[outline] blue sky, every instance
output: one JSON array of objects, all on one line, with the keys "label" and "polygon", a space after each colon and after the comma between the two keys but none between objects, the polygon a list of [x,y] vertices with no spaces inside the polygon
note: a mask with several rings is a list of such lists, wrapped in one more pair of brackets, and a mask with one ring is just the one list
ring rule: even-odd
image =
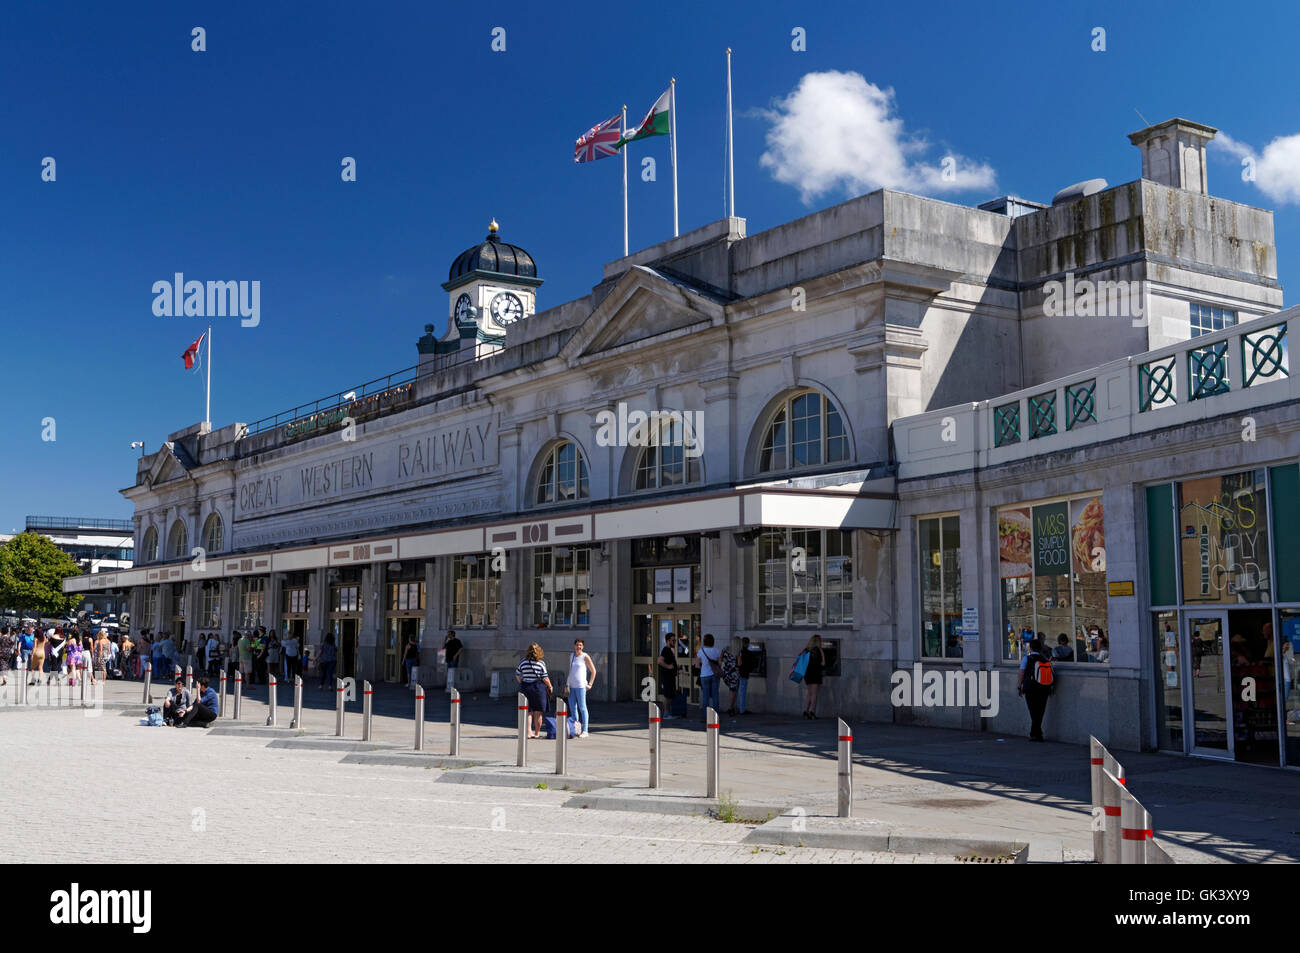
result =
[{"label": "blue sky", "polygon": [[[131,506],[116,492],[133,481],[136,438],[153,451],[168,433],[203,419],[202,379],[183,370],[180,356],[208,319],[154,316],[151,284],[182,270],[189,278],[260,280],[262,322],[254,329],[216,318],[212,424],[250,421],[411,365],[424,323],[445,323],[447,266],[458,253],[483,237],[490,216],[540,263],[542,308],[585,294],[621,250],[620,161],[574,166],[573,139],[626,104],[637,121],[674,75],[677,79],[682,231],[723,215],[723,49],[733,46],[737,210],[753,233],[872,189],[886,163],[847,178],[824,149],[779,151],[764,165],[770,131],[815,129],[813,73],[858,73],[837,87],[873,96],[881,150],[907,142],[892,181],[918,181],[946,155],[958,156],[964,189],[933,195],[970,205],[1006,191],[1045,202],[1062,186],[1099,175],[1116,184],[1139,177],[1139,157],[1126,134],[1175,115],[1214,125],[1261,156],[1261,179],[1243,183],[1238,154],[1216,151],[1208,169],[1212,194],[1275,210],[1280,279],[1289,290],[1300,275],[1300,189],[1293,177],[1300,122],[1294,95],[1295,4],[1201,5],[1176,18],[1159,2],[801,5],[747,0],[742,3],[577,4],[273,3],[6,4],[0,12],[0,349],[8,374],[0,431],[7,457],[0,483],[0,532],[34,514],[130,517]],[[667,139],[632,145],[631,243],[634,250],[672,235]],[[659,162],[657,182],[643,182],[635,172],[647,154]],[[357,159],[357,182],[340,181],[343,156]],[[190,50],[194,26],[206,28],[206,53]],[[56,159],[56,181],[40,181],[45,156]],[[505,28],[506,51],[491,51],[493,28]],[[806,30],[806,52],[790,48],[793,28]],[[1106,30],[1106,52],[1091,50],[1095,26]],[[46,417],[55,418],[55,441],[41,440]]]}]

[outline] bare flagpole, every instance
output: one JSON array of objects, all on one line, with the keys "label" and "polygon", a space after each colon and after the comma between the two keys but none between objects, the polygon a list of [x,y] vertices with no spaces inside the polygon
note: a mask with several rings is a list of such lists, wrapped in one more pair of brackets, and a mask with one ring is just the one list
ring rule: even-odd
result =
[{"label": "bare flagpole", "polygon": [[210,401],[211,371],[212,337],[211,326],[209,326],[207,332],[208,351],[207,372],[207,378],[205,390],[205,423],[210,427]]},{"label": "bare flagpole", "polygon": [[675,92],[675,78],[671,78],[670,83],[670,130],[673,185],[673,207],[674,237],[679,236],[678,201],[677,158],[676,119]]},{"label": "bare flagpole", "polygon": [[735,213],[734,198],[734,160],[732,90],[731,63],[732,49],[727,47],[726,54],[727,75],[726,94],[727,133],[728,181],[728,217],[734,217]]},{"label": "bare flagpole", "polygon": [[[622,156],[623,192],[623,238],[624,258],[629,254],[628,221],[628,172],[626,142],[620,149]],[[626,103],[622,108],[622,126],[621,139],[626,136],[627,127],[626,122]]]}]

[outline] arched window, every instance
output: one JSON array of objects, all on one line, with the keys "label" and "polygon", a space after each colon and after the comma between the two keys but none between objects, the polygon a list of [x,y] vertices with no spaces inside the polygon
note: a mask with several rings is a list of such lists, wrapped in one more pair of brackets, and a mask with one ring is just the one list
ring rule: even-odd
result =
[{"label": "arched window", "polygon": [[759,451],[759,472],[776,472],[846,461],[849,456],[849,445],[843,419],[831,401],[817,391],[805,390],[791,394],[779,406],[767,425]]},{"label": "arched window", "polygon": [[540,470],[534,499],[537,505],[571,502],[589,497],[589,482],[587,465],[576,445],[568,440],[556,444],[547,452]]},{"label": "arched window", "polygon": [[189,554],[187,532],[183,521],[178,519],[173,523],[169,533],[167,547],[167,556],[171,559],[187,558]]},{"label": "arched window", "polygon": [[140,557],[140,562],[152,562],[158,560],[158,535],[156,530],[153,526],[149,526],[143,536],[142,545],[142,551]]},{"label": "arched window", "polygon": [[632,486],[633,491],[669,488],[698,482],[701,478],[698,458],[702,448],[701,435],[689,432],[686,423],[674,414],[660,424],[657,440],[652,445],[642,448],[637,459]]},{"label": "arched window", "polygon": [[213,511],[205,522],[202,537],[203,541],[202,545],[207,553],[216,553],[222,551],[224,542],[223,525],[220,515]]}]

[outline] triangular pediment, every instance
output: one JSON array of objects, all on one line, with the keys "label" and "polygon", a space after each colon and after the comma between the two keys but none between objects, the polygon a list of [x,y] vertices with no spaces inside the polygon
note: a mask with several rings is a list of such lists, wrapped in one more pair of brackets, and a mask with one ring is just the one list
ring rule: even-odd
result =
[{"label": "triangular pediment", "polygon": [[155,453],[147,475],[146,480],[149,486],[154,486],[187,476],[187,471],[167,444]]},{"label": "triangular pediment", "polygon": [[643,266],[633,266],[617,283],[577,330],[561,351],[560,357],[570,363],[604,353],[653,342],[675,334],[722,324],[725,320],[724,303],[715,295]]}]

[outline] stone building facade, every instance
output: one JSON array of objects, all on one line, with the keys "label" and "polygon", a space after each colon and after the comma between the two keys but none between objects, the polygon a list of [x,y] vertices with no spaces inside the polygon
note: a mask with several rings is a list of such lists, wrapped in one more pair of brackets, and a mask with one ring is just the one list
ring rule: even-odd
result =
[{"label": "stone building facade", "polygon": [[[77,577],[67,588],[129,587],[138,624],[190,633],[266,626],[340,644],[345,672],[372,679],[398,679],[403,641],[419,638],[424,666],[434,669],[443,631],[454,626],[468,648],[467,680],[482,686],[534,640],[561,660],[580,636],[600,667],[595,699],[641,699],[666,637],[693,652],[705,632],[724,644],[747,636],[762,673],[749,683],[752,708],[798,712],[802,690],[785,675],[814,632],[829,648],[823,709],[852,717],[1021,730],[1027,722],[1006,685],[1017,659],[1001,654],[1003,616],[987,574],[990,508],[1025,491],[1070,500],[1102,492],[1111,546],[1143,512],[1130,498],[1142,479],[1122,441],[1148,442],[1109,401],[1133,382],[1096,384],[1098,450],[1058,449],[1027,434],[1011,459],[985,446],[1000,407],[1015,401],[1028,428],[1031,399],[1075,385],[1148,354],[1180,353],[1204,330],[1241,345],[1239,328],[1280,308],[1271,213],[1208,196],[1202,171],[1210,128],[1174,119],[1136,134],[1145,178],[1112,188],[1085,182],[1046,205],[1008,197],[974,209],[887,189],[748,237],[744,219],[727,218],[606,265],[590,295],[538,311],[541,277],[532,256],[497,233],[459,255],[449,271],[447,332],[426,325],[417,367],[320,403],[311,413],[178,431],[140,463],[134,484],[137,568],[108,578]],[[1055,716],[1057,737],[1109,734],[1120,747],[1153,747],[1156,720],[1125,714],[1152,692],[1145,610],[1114,603],[1107,620],[1114,661],[1064,683]],[[933,658],[937,666],[999,673],[1003,702],[998,716],[894,704],[890,686],[899,667]],[[918,532],[938,513],[940,611],[928,623]],[[1161,441],[1198,441],[1204,420],[1183,421],[1181,408],[1161,418]],[[943,514],[955,515],[959,546],[943,547]],[[961,567],[959,593],[945,590],[945,559]],[[1255,444],[1242,453],[1282,454],[1283,444]],[[1107,291],[1125,281],[1122,313]],[[1138,559],[1131,546],[1106,571]],[[1101,285],[1091,304],[1074,291]]]}]

